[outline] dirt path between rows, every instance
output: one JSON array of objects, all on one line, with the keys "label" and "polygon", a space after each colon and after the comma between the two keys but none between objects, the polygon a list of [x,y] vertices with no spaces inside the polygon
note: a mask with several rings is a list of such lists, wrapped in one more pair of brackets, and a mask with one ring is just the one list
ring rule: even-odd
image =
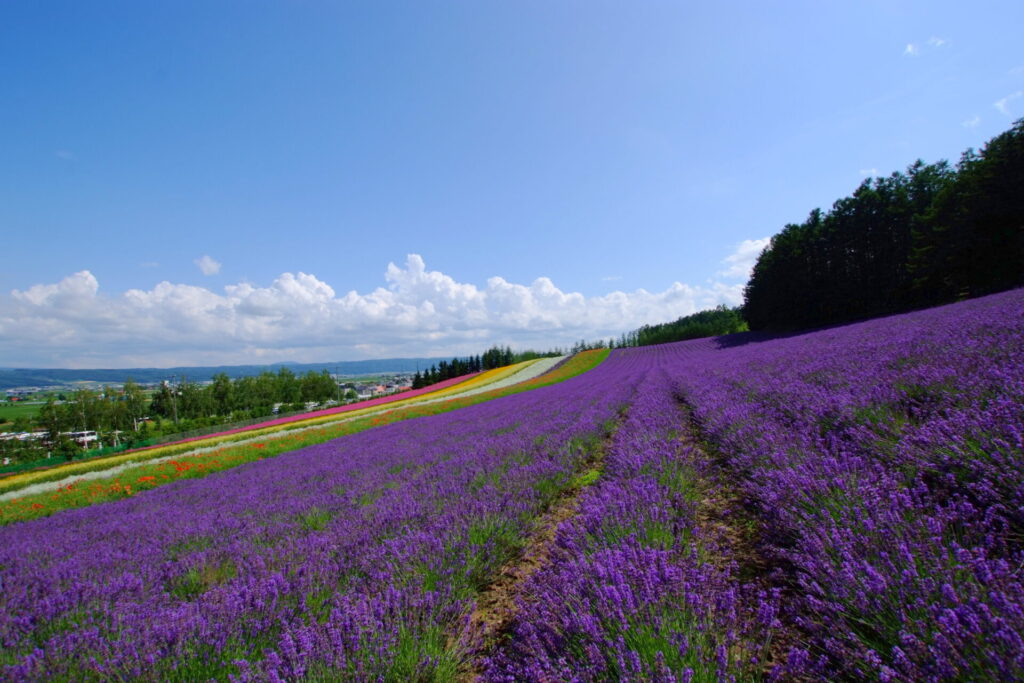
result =
[{"label": "dirt path between rows", "polygon": [[[561,494],[543,515],[537,518],[522,555],[501,569],[497,577],[488,588],[477,596],[476,608],[470,617],[469,626],[462,635],[462,642],[468,644],[473,653],[467,669],[457,680],[464,682],[474,682],[482,679],[484,659],[511,626],[517,613],[517,600],[522,594],[525,583],[536,572],[548,564],[560,525],[575,516],[583,494],[587,488],[574,486]],[[579,475],[590,470],[601,470],[610,436],[606,436],[574,474]]]},{"label": "dirt path between rows", "polygon": [[503,568],[498,577],[486,591],[477,598],[477,606],[470,618],[469,641],[483,644],[472,664],[472,670],[459,679],[463,681],[478,681],[483,672],[482,663],[483,655],[490,650],[511,625],[517,613],[516,599],[521,595],[523,585],[535,572],[547,564],[555,541],[558,526],[575,515],[581,491],[572,495],[563,497],[542,517],[528,540],[525,552],[516,562]]},{"label": "dirt path between rows", "polygon": [[[733,576],[742,583],[753,583],[766,590],[775,587],[771,578],[774,566],[770,558],[764,554],[763,525],[745,497],[726,459],[703,439],[700,425],[694,418],[692,409],[685,399],[677,396],[683,416],[683,430],[679,439],[693,449],[708,466],[708,476],[702,477],[702,494],[697,504],[696,521],[701,536],[711,541],[713,545],[707,549],[708,562],[726,564],[734,562],[739,569]],[[776,664],[784,662],[790,649],[801,640],[797,629],[780,614],[783,625],[773,633],[767,656],[762,663],[765,675]]]},{"label": "dirt path between rows", "polygon": [[[741,487],[729,469],[727,461],[702,439],[702,432],[686,402],[679,398],[681,417],[677,439],[688,448],[694,465],[698,495],[695,522],[700,530],[697,536],[708,541],[704,548],[706,561],[723,567],[736,566],[737,570],[729,570],[732,580],[749,587],[772,588],[773,561],[763,553],[763,527],[754,510],[750,509]],[[490,586],[477,597],[477,606],[458,642],[471,652],[466,668],[457,681],[475,682],[483,679],[485,659],[509,632],[517,615],[517,603],[525,597],[525,587],[530,577],[550,563],[559,526],[576,515],[586,486],[568,489],[536,521],[522,554],[503,568]],[[763,666],[765,674],[774,665],[784,661],[790,648],[800,641],[800,633],[793,625],[785,624],[774,631]],[[592,469],[602,469],[610,438],[606,438],[576,474]]]}]

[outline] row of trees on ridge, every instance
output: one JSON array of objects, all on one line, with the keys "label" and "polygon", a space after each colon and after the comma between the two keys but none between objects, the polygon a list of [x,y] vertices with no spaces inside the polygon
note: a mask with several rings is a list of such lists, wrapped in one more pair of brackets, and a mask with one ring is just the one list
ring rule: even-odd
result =
[{"label": "row of trees on ridge", "polygon": [[1024,118],[1007,131],[989,141],[981,151],[967,150],[955,168],[945,161],[927,165],[920,160],[903,172],[864,181],[851,196],[838,200],[827,213],[815,208],[804,223],[787,225],[772,241],[758,259],[745,292],[744,314],[751,329],[795,329],[832,324],[909,310],[991,293],[1024,284]]},{"label": "row of trees on ridge", "polygon": [[560,349],[556,349],[545,352],[538,352],[531,350],[515,352],[507,345],[503,347],[495,345],[482,354],[465,358],[454,358],[450,361],[442,361],[423,372],[417,371],[412,379],[412,388],[417,389],[432,385],[436,383],[468,374],[502,367],[537,358],[564,355]]}]

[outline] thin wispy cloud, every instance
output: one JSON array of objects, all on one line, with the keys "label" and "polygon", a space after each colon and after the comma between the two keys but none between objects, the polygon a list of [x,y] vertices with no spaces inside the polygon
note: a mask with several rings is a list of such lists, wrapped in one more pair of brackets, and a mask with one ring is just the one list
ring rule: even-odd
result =
[{"label": "thin wispy cloud", "polygon": [[903,53],[906,56],[916,57],[920,56],[926,47],[930,50],[939,49],[947,45],[947,41],[941,37],[931,36],[924,44],[913,42],[906,44]]},{"label": "thin wispy cloud", "polygon": [[606,282],[619,281],[623,279],[623,276],[619,275],[609,275],[601,278],[601,280]]},{"label": "thin wispy cloud", "polygon": [[155,268],[159,267],[159,262],[151,261],[147,261],[140,263],[140,267],[148,269]]},{"label": "thin wispy cloud", "polygon": [[1007,116],[1011,116],[1010,103],[1024,96],[1024,91],[1017,91],[1000,99],[993,103],[993,107],[1002,114]]},{"label": "thin wispy cloud", "polygon": [[975,116],[962,122],[962,126],[966,128],[975,128],[980,124],[982,119],[979,115],[975,115]]},{"label": "thin wispy cloud", "polygon": [[73,160],[76,158],[73,152],[65,149],[61,149],[54,152],[54,156],[59,159],[67,161]]},{"label": "thin wispy cloud", "polygon": [[732,279],[739,278],[745,280],[749,279],[754,266],[761,253],[770,242],[770,237],[745,240],[738,244],[732,253],[721,262],[728,267],[724,270],[718,272],[718,276]]},{"label": "thin wispy cloud", "polygon": [[204,275],[209,276],[219,273],[222,264],[212,258],[208,255],[205,255],[193,261]]},{"label": "thin wispy cloud", "polygon": [[1015,77],[1020,77],[1024,76],[1024,65],[1019,65],[1009,70],[1008,75]]},{"label": "thin wispy cloud", "polygon": [[880,174],[877,168],[871,167],[873,168],[861,169],[859,171],[859,175],[867,177],[876,177]]}]

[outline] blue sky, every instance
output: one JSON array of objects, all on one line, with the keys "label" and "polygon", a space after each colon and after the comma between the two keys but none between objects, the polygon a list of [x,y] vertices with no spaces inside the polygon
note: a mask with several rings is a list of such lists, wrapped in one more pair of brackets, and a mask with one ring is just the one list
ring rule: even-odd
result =
[{"label": "blue sky", "polygon": [[863,177],[903,169],[917,158],[954,160],[1024,117],[1024,3],[903,1],[741,3],[597,2],[47,2],[11,0],[0,5],[0,221],[4,254],[0,277],[0,366],[102,367],[336,359],[477,352],[491,343],[546,347],[615,334],[718,303],[737,303],[749,264],[766,237],[854,190]]}]

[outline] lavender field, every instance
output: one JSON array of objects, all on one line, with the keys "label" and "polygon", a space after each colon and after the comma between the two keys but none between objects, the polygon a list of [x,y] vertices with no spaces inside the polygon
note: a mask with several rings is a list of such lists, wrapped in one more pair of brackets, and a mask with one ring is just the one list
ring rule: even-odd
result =
[{"label": "lavender field", "polygon": [[789,337],[743,335],[616,351],[596,369],[562,383],[440,415],[392,424],[196,480],[176,482],[134,497],[0,528],[0,673],[4,680],[145,680],[324,681],[328,680],[659,681],[835,680],[1014,680],[1024,676],[1024,290],[944,307]]}]

